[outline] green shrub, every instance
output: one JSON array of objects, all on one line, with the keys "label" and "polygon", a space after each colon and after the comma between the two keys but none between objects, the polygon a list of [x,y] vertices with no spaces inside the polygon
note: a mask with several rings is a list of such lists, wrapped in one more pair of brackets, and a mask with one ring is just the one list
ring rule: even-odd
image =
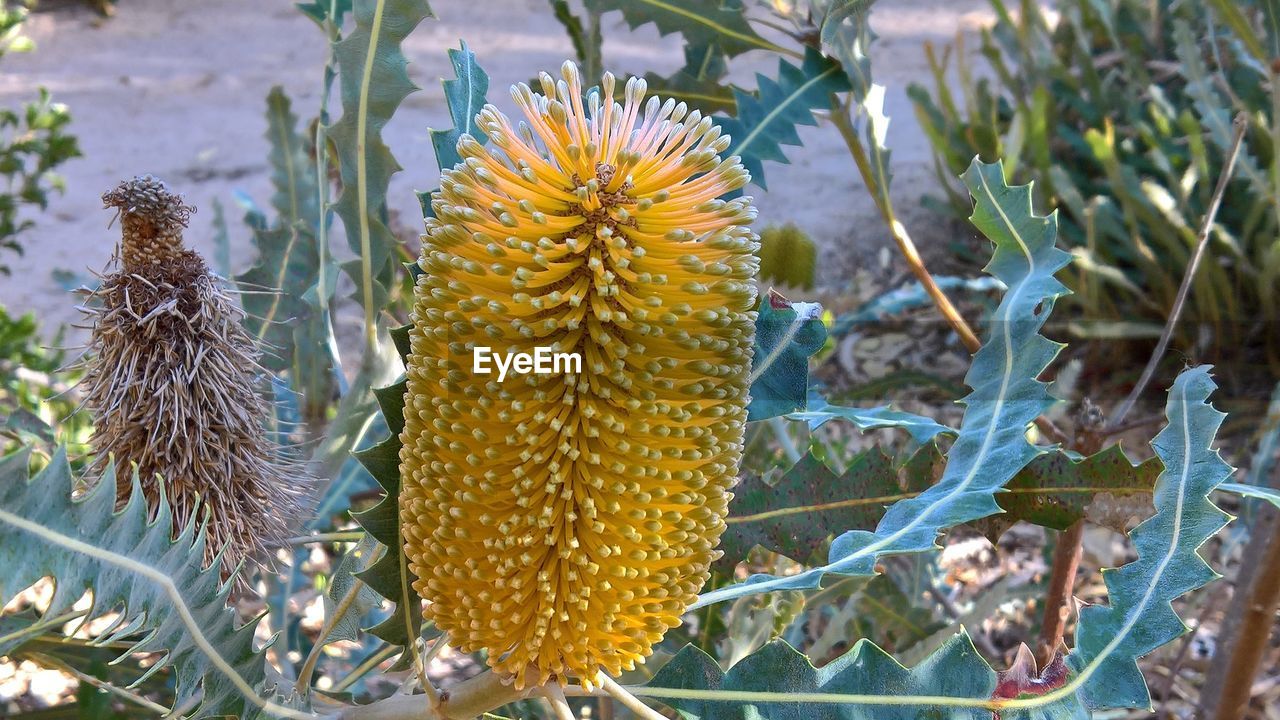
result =
[{"label": "green shrub", "polygon": [[988,73],[975,73],[957,47],[959,98],[947,86],[948,51],[940,59],[929,49],[936,80],[934,93],[915,85],[909,92],[935,151],[938,174],[948,189],[943,207],[957,218],[968,217],[971,204],[952,179],[976,154],[987,160],[1003,157],[1009,182],[1035,182],[1039,201],[1060,210],[1063,241],[1078,258],[1069,279],[1081,317],[1073,326],[1079,335],[1130,337],[1157,332],[1171,307],[1233,136],[1232,117],[1244,112],[1249,122],[1244,149],[1211,234],[1208,261],[1200,267],[1179,329],[1183,348],[1208,340],[1205,354],[1221,361],[1275,361],[1280,350],[1275,331],[1280,312],[1275,293],[1280,284],[1280,247],[1275,210],[1280,206],[1280,156],[1276,155],[1278,95],[1269,91],[1280,56],[1280,34],[1265,29],[1264,2],[1215,0],[1213,12],[1195,3],[1140,0],[1065,0],[1057,23],[1039,4],[1024,1],[1016,14],[1001,0],[991,0],[998,22],[981,36]]},{"label": "green shrub", "polygon": [[[25,204],[46,210],[50,190],[63,190],[63,179],[53,171],[56,166],[81,154],[75,137],[65,132],[71,118],[66,106],[52,101],[46,89],[40,87],[38,98],[22,105],[20,109],[0,108],[0,176],[4,183],[0,190],[0,251],[9,250],[22,254],[18,235],[32,226],[34,221],[19,216],[21,207]],[[29,39],[19,33],[28,10],[20,6],[11,7],[0,1],[0,57],[9,52],[22,52],[31,50],[33,46]],[[8,275],[10,270],[0,262],[0,275]]]}]

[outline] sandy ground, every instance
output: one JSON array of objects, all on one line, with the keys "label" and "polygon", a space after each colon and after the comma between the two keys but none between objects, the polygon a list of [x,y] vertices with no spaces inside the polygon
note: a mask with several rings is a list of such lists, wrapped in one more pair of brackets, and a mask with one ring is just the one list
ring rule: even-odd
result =
[{"label": "sandy ground", "polygon": [[[228,211],[235,270],[246,268],[254,255],[232,194],[240,190],[265,205],[270,195],[264,113],[266,94],[275,83],[283,85],[301,118],[315,116],[325,46],[320,31],[288,2],[121,0],[116,17],[104,22],[80,3],[58,4],[31,17],[26,33],[37,43],[36,53],[6,56],[0,64],[0,106],[16,106],[44,86],[71,109],[84,156],[62,167],[68,186],[25,236],[26,257],[5,257],[15,273],[0,279],[0,303],[18,312],[34,310],[47,330],[78,319],[73,299],[51,279],[55,269],[82,273],[104,266],[116,237],[98,197],[122,178],[146,172],[163,177],[199,208],[187,238],[197,248],[211,253],[212,201],[219,198]],[[437,175],[427,128],[450,126],[439,80],[451,74],[445,50],[465,38],[491,77],[490,99],[512,112],[505,88],[544,69],[555,69],[572,50],[544,0],[431,0],[436,19],[424,22],[406,43],[410,75],[423,90],[410,95],[384,134],[404,170],[394,177],[389,198],[393,209],[415,229],[418,206],[412,190],[434,188]],[[830,125],[801,129],[804,147],[787,150],[793,164],[767,166],[770,193],[755,190],[762,225],[794,221],[811,233],[823,251],[819,282],[837,290],[853,267],[870,264],[888,240],[837,133]],[[919,197],[933,185],[930,152],[905,95],[908,82],[931,82],[921,43],[942,43],[987,21],[985,0],[880,0],[871,21],[880,38],[873,51],[875,78],[886,86],[897,203],[921,245],[945,243],[947,228],[919,208]],[[618,12],[605,15],[606,63],[616,73],[671,72],[682,64],[679,36],[659,37],[652,25],[630,32]],[[776,58],[751,52],[734,61],[731,80],[742,87],[755,88],[754,72],[776,74]]]}]

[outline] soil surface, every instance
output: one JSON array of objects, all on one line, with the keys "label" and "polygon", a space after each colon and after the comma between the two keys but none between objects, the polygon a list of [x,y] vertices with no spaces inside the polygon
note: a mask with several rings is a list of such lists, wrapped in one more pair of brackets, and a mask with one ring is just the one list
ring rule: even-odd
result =
[{"label": "soil surface", "polygon": [[[212,203],[217,198],[227,210],[234,271],[244,270],[254,257],[234,194],[241,193],[266,206],[270,196],[264,99],[273,85],[282,84],[304,122],[315,116],[326,44],[319,29],[288,2],[124,0],[111,20],[102,19],[81,2],[43,3],[25,31],[38,45],[34,53],[9,55],[0,64],[0,106],[16,107],[43,86],[70,108],[84,155],[61,167],[68,188],[23,236],[26,257],[5,255],[14,275],[0,278],[0,303],[17,312],[35,311],[46,332],[79,319],[74,300],[52,277],[60,269],[86,276],[106,265],[119,232],[106,226],[112,215],[101,207],[100,195],[124,178],[145,172],[160,176],[198,208],[187,237],[190,244],[212,258]],[[419,227],[415,189],[432,189],[438,180],[427,128],[451,126],[439,79],[453,76],[445,51],[465,39],[491,77],[490,99],[509,113],[516,111],[504,89],[545,69],[554,70],[573,50],[545,0],[431,0],[436,18],[422,23],[405,44],[410,74],[421,90],[410,95],[383,134],[404,170],[393,177],[389,203],[409,235]],[[878,38],[872,53],[874,79],[886,86],[896,205],[926,255],[939,253],[957,230],[921,209],[920,196],[934,189],[931,154],[905,93],[909,82],[932,83],[922,43],[941,45],[990,21],[985,0],[880,0],[871,21]],[[799,129],[805,146],[787,149],[791,165],[768,164],[769,192],[751,189],[759,204],[761,226],[794,221],[813,236],[821,249],[819,284],[839,293],[856,268],[876,265],[889,238],[835,128],[826,123]],[[679,35],[659,36],[652,24],[632,32],[617,12],[604,16],[606,66],[617,74],[675,71],[683,62]],[[732,61],[731,81],[744,88],[756,87],[755,72],[777,75],[776,57],[753,51]],[[892,270],[903,269],[894,255]],[[336,252],[346,244],[335,237]]]}]

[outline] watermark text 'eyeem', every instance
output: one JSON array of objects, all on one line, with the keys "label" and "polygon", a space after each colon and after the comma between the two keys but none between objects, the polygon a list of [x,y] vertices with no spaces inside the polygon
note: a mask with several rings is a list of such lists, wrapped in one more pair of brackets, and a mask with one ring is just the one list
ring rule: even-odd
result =
[{"label": "watermark text 'eyeem'", "polygon": [[472,371],[475,375],[491,374],[496,366],[499,382],[504,381],[508,372],[513,371],[518,374],[582,374],[582,359],[579,353],[554,352],[550,347],[541,346],[535,347],[531,353],[527,352],[510,353],[494,352],[491,347],[478,346],[473,349]]}]

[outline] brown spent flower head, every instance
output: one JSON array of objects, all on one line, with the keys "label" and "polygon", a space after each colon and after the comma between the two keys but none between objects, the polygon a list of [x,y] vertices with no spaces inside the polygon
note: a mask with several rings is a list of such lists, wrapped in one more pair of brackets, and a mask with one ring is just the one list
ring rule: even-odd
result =
[{"label": "brown spent flower head", "polygon": [[92,335],[83,363],[86,405],[95,419],[91,444],[94,474],[100,475],[113,457],[118,467],[117,502],[123,504],[132,490],[129,466],[136,465],[148,502],[155,508],[161,484],[179,529],[197,513],[208,512],[206,564],[222,553],[222,575],[228,578],[244,560],[267,563],[270,549],[285,540],[290,522],[301,515],[311,484],[305,469],[270,439],[271,402],[264,396],[258,346],[241,325],[243,312],[199,254],[183,247],[182,233],[193,210],[156,178],[141,175],[103,195],[104,206],[118,208],[122,225],[121,268],[106,275],[83,309],[92,319]]},{"label": "brown spent flower head", "polygon": [[[401,516],[405,547],[430,619],[464,652],[487,650],[489,664],[522,688],[575,677],[587,688],[597,684],[601,670],[616,675],[642,661],[680,617],[709,576],[742,451],[755,316],[756,238],[747,225],[756,217],[750,198],[718,199],[749,180],[738,158],[719,158],[730,142],[710,120],[674,101],[644,100],[646,82],[634,77],[626,83],[623,103],[612,102],[616,80],[606,73],[599,92],[584,99],[578,69],[566,62],[559,83],[543,73],[540,95],[521,83],[511,91],[527,120],[517,127],[490,105],[476,119],[496,149],[463,135],[457,146],[464,161],[443,175],[426,228],[412,320],[401,469]],[[495,353],[550,351],[581,356],[582,373],[498,376],[473,373],[473,350],[487,345]]]}]

